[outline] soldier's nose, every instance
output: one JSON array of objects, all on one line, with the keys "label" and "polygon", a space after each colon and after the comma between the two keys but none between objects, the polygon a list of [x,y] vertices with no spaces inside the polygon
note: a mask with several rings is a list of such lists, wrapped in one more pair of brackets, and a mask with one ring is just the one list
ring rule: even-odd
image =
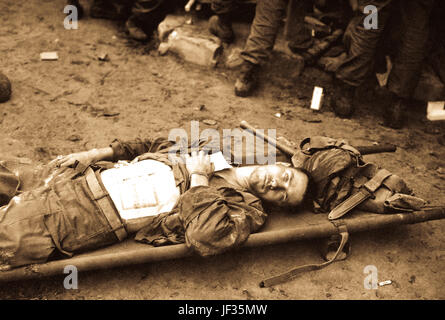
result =
[{"label": "soldier's nose", "polygon": [[271,180],[269,184],[269,188],[273,190],[274,189],[277,187],[277,182],[275,178],[271,179]]}]

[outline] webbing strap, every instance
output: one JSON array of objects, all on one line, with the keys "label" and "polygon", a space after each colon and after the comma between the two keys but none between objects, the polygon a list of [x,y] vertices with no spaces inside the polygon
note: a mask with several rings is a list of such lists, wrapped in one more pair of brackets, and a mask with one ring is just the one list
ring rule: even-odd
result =
[{"label": "webbing strap", "polygon": [[285,282],[290,281],[296,278],[300,274],[304,272],[318,270],[323,268],[327,266],[333,262],[337,260],[337,258],[342,251],[349,238],[349,235],[347,230],[346,225],[339,225],[338,229],[341,236],[341,241],[339,246],[334,256],[329,261],[319,264],[310,264],[301,266],[290,270],[280,275],[275,276],[264,280],[260,282],[259,287],[269,287]]},{"label": "webbing strap", "polygon": [[111,227],[119,241],[123,240],[127,237],[127,233],[124,226],[119,218],[118,213],[113,206],[107,192],[103,188],[98,181],[96,176],[93,170],[89,166],[86,170],[86,175],[85,175],[87,183],[99,207],[108,221]]}]

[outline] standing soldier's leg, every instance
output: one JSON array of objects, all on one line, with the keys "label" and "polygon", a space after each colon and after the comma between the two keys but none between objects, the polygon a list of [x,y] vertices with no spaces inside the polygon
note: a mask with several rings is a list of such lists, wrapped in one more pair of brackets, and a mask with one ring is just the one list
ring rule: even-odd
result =
[{"label": "standing soldier's leg", "polygon": [[[382,36],[386,24],[391,13],[390,5],[392,0],[374,0],[372,1],[360,0],[357,14],[350,22],[345,33],[344,41],[347,48],[348,56],[337,69],[334,93],[334,110],[337,115],[341,117],[350,117],[354,110],[353,100],[355,89],[363,83],[368,75],[373,71],[376,49]],[[374,6],[377,10],[377,19],[378,23],[376,29],[371,29],[364,23],[369,19],[367,14],[364,13],[364,8],[369,5]]]},{"label": "standing soldier's leg", "polygon": [[387,125],[394,128],[400,128],[403,124],[403,116],[406,110],[406,99],[410,98],[417,85],[421,71],[422,63],[424,61],[427,51],[426,47],[429,35],[429,28],[431,11],[434,4],[434,0],[408,0],[400,3],[399,10],[401,16],[402,32],[400,46],[394,61],[393,67],[388,80],[388,88],[392,95],[391,103],[385,123]]},{"label": "standing soldier's leg", "polygon": [[173,9],[174,1],[164,0],[135,0],[132,9],[132,13],[126,24],[127,31],[131,38],[140,41],[148,40],[152,33],[156,28],[160,22],[164,19],[166,14],[169,10]]},{"label": "standing soldier's leg", "polygon": [[209,31],[213,34],[219,38],[224,42],[229,43],[233,42],[234,38],[234,35],[232,27],[232,16],[235,9],[235,0],[213,0],[211,4],[211,8],[215,15],[210,18],[209,23]]},{"label": "standing soldier's leg", "polygon": [[268,59],[274,46],[276,37],[278,33],[281,22],[288,4],[288,0],[258,0],[256,8],[255,15],[245,47],[241,55],[245,61],[241,66],[240,74],[235,83],[235,94],[242,97],[250,95],[257,82],[257,73],[260,65],[265,63]]}]

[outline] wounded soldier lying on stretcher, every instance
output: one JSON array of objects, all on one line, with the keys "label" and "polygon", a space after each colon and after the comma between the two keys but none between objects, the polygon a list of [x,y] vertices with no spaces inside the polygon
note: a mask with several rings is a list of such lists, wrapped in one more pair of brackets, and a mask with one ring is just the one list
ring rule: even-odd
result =
[{"label": "wounded soldier lying on stretcher", "polygon": [[[316,137],[310,141],[309,148],[302,150],[286,163],[270,165],[255,165],[232,168],[221,156],[218,162],[202,152],[187,155],[184,161],[171,162],[169,151],[173,143],[165,139],[152,139],[127,142],[114,141],[109,147],[59,157],[45,165],[36,165],[20,159],[0,161],[0,206],[0,241],[0,270],[71,256],[75,253],[95,249],[121,241],[134,233],[135,240],[156,246],[183,243],[202,256],[214,255],[240,245],[263,225],[267,217],[262,202],[276,206],[297,207],[311,197],[316,211],[327,212],[358,191],[363,184],[377,172],[376,166],[360,163],[361,158],[348,144],[327,138]],[[401,179],[394,175],[384,174],[381,190],[376,190],[374,199],[398,196],[381,210],[371,198],[368,203],[374,212],[384,212],[388,209],[416,209],[424,201],[409,195],[410,191]],[[217,169],[212,163],[218,163]]]},{"label": "wounded soldier lying on stretcher", "polygon": [[308,175],[302,170],[283,164],[231,168],[228,163],[224,164],[225,169],[215,172],[209,156],[200,151],[187,155],[185,161],[173,163],[169,160],[167,149],[171,144],[168,140],[158,139],[123,143],[116,141],[109,147],[59,157],[46,165],[23,164],[21,160],[0,162],[0,192],[2,201],[0,211],[0,265],[3,270],[33,263],[42,263],[54,258],[71,256],[75,253],[94,249],[121,241],[130,234],[137,233],[136,240],[156,245],[184,243],[202,255],[213,255],[243,243],[251,233],[257,231],[263,224],[267,216],[263,209],[261,200],[282,206],[298,206],[304,200],[309,180]]}]

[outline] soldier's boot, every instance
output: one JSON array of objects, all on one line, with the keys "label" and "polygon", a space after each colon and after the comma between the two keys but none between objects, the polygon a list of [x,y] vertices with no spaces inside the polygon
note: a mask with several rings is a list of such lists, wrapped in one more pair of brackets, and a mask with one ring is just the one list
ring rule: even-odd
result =
[{"label": "soldier's boot", "polygon": [[384,116],[384,125],[391,128],[396,129],[400,129],[403,127],[405,120],[405,116],[407,109],[407,102],[405,99],[399,98],[394,93],[389,101],[390,102]]},{"label": "soldier's boot", "polygon": [[355,87],[349,85],[338,79],[335,79],[334,84],[333,105],[334,113],[338,116],[342,118],[350,118],[355,111],[354,100],[355,91]]},{"label": "soldier's boot", "polygon": [[235,85],[235,95],[241,97],[245,97],[249,96],[256,87],[258,82],[258,74],[260,66],[252,63],[248,61],[244,61],[240,67],[240,73],[236,80]]},{"label": "soldier's boot", "polygon": [[227,14],[223,14],[221,15],[213,15],[209,20],[209,24],[208,28],[210,33],[214,35],[226,43],[232,43],[234,40],[234,33],[232,27],[232,22],[230,16]]},{"label": "soldier's boot", "polygon": [[135,17],[131,16],[126,22],[125,26],[127,32],[130,37],[131,38],[138,41],[145,41],[149,38],[147,34],[137,25],[137,21]]}]

